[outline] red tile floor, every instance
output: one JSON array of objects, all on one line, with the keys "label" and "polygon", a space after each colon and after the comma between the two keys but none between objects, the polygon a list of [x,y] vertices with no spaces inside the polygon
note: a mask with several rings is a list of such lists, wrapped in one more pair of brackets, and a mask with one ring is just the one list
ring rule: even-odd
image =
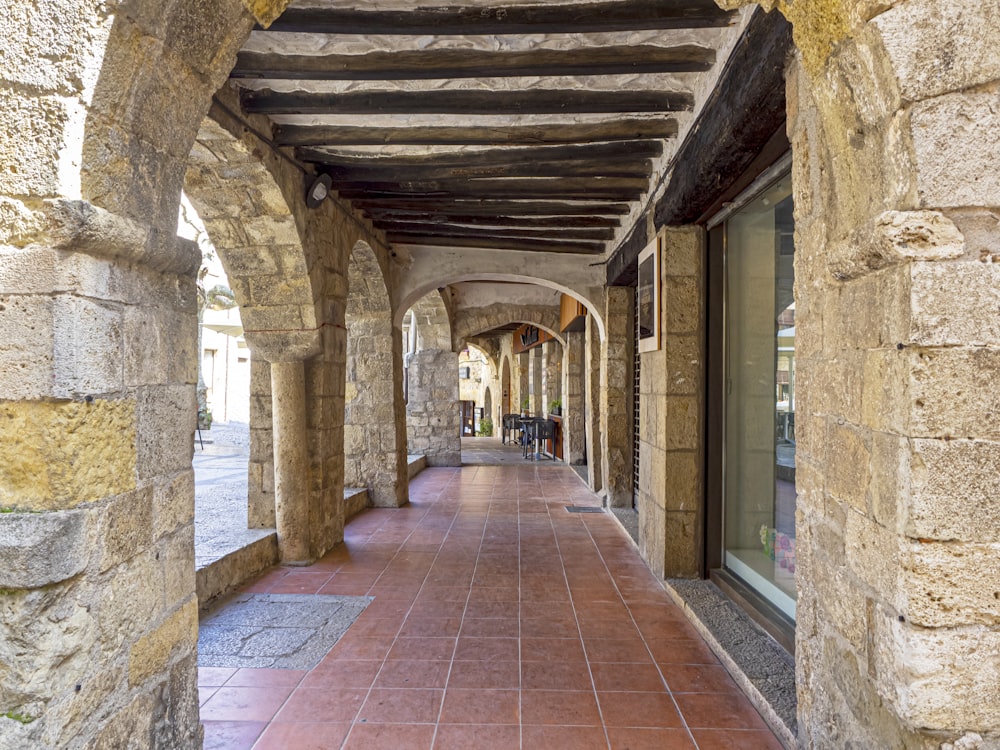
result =
[{"label": "red tile floor", "polygon": [[328,655],[310,671],[202,668],[199,675],[206,750],[363,748],[367,750],[534,748],[549,750],[673,748],[780,750],[781,745],[643,563],[626,535],[608,514],[569,514],[564,506],[600,504],[572,470],[562,466],[493,466],[425,469],[411,484],[408,508],[368,510],[347,524],[345,543],[310,568],[276,568],[244,588],[247,592],[370,595],[375,599]]}]

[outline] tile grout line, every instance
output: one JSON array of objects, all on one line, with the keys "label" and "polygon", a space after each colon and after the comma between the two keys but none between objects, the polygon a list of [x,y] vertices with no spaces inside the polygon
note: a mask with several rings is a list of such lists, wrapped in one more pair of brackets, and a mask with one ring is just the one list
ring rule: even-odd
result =
[{"label": "tile grout line", "polygon": [[[588,535],[601,562],[608,574],[612,584],[626,608],[630,619],[638,632],[644,646],[658,672],[686,732],[696,750],[699,746],[674,694],[663,670],[650,649],[647,639],[634,617],[631,606],[622,594],[617,581],[610,569],[601,548],[587,524],[583,523]],[[627,536],[622,528],[617,527],[620,534]]]},{"label": "tile grout line", "polygon": [[[346,746],[357,723],[358,717],[370,697],[375,684],[389,659],[389,655],[399,638],[399,633],[412,611],[413,605],[420,591],[424,586],[433,564],[440,554],[440,546],[416,594],[411,602],[393,639],[371,683],[368,688],[364,698],[360,703],[357,711],[351,721],[350,727],[341,744],[341,749]],[[377,576],[369,590],[379,581],[387,568],[399,555],[406,543],[413,535],[427,516],[429,511],[425,511],[418,521],[402,541],[400,541],[396,553],[385,563],[381,573]],[[441,488],[434,500],[429,500],[431,507],[439,500],[441,495],[454,480],[453,478]],[[449,527],[449,532],[454,523],[454,517]]]}]

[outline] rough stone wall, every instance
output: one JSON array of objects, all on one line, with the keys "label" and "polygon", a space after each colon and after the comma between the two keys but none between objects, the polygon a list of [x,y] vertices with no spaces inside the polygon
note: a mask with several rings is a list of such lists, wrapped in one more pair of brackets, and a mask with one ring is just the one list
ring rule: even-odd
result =
[{"label": "rough stone wall", "polygon": [[659,350],[641,353],[640,390],[640,483],[638,503],[640,553],[658,577],[697,577],[703,553],[704,495],[704,424],[705,362],[704,233],[699,227],[687,228],[668,228],[662,231],[661,262],[661,337]]},{"label": "rough stone wall", "polygon": [[[530,409],[530,373],[529,352],[523,352],[515,356],[514,360],[516,363],[516,380],[517,388],[514,412],[520,413],[526,409]],[[522,408],[527,397],[528,400],[527,407]]]},{"label": "rough stone wall", "polygon": [[270,363],[257,358],[251,358],[250,399],[250,439],[248,469],[248,528],[275,528],[274,469],[272,400],[270,377]]},{"label": "rough stone wall", "polygon": [[562,390],[562,346],[557,340],[542,344],[542,361],[543,365],[542,376],[542,386],[544,411],[547,415],[550,410],[550,405],[553,400],[561,400]]},{"label": "rough stone wall", "polygon": [[601,443],[602,474],[609,505],[613,507],[631,507],[633,494],[632,469],[633,436],[632,407],[634,342],[632,329],[634,314],[634,290],[630,287],[608,287],[606,294],[605,322],[607,335],[603,342],[600,360],[600,417],[602,426]]},{"label": "rough stone wall", "polygon": [[998,113],[1000,10],[995,2],[900,2],[789,4],[800,54],[789,74],[789,132],[793,145],[796,230],[796,294],[798,550],[797,671],[800,741],[805,747],[937,747],[969,733],[967,747],[1000,746],[1000,526],[996,521],[1000,483],[1000,404],[994,384],[1000,356],[999,300],[1000,118]]},{"label": "rough stone wall", "polygon": [[402,333],[393,327],[390,304],[377,258],[367,245],[354,248],[349,271],[350,285],[346,315],[347,345],[344,452],[345,456],[345,485],[353,487],[365,487],[375,507],[397,507],[408,502],[405,420],[402,392]]},{"label": "rough stone wall", "polygon": [[531,416],[541,416],[545,409],[543,386],[543,372],[544,366],[541,347],[537,347],[527,352],[528,357],[529,409]]},{"label": "rough stone wall", "polygon": [[576,465],[584,464],[586,445],[584,361],[585,363],[585,332],[566,332],[566,344],[563,354],[563,389],[562,393],[563,411],[563,456],[566,463]]},{"label": "rough stone wall", "polygon": [[237,2],[179,3],[167,14],[160,3],[136,2],[128,5],[15,3],[5,8],[0,99],[5,116],[0,143],[0,404],[5,424],[0,441],[0,722],[2,745],[13,747],[188,747],[200,745],[195,658],[197,627],[193,549],[193,444],[197,358],[196,273],[200,260],[197,248],[174,237],[184,165],[198,125],[255,19]]},{"label": "rough stone wall", "polygon": [[411,453],[425,455],[429,466],[461,466],[461,421],[458,406],[458,356],[454,352],[436,349],[427,349],[416,352],[410,362],[409,398],[407,404],[408,439]]},{"label": "rough stone wall", "polygon": [[599,493],[603,490],[602,455],[602,426],[600,400],[601,342],[598,327],[593,316],[588,314],[586,321],[585,341],[586,340],[584,369],[585,381],[585,395],[587,406],[586,429],[586,449],[588,470],[588,484],[595,493]]}]

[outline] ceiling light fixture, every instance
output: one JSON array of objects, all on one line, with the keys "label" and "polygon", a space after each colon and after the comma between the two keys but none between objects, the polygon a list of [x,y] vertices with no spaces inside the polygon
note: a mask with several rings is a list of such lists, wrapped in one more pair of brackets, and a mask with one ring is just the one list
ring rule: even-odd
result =
[{"label": "ceiling light fixture", "polygon": [[324,173],[317,176],[310,185],[306,194],[306,203],[309,208],[316,208],[324,201],[329,194],[332,184],[332,179],[329,175]]}]

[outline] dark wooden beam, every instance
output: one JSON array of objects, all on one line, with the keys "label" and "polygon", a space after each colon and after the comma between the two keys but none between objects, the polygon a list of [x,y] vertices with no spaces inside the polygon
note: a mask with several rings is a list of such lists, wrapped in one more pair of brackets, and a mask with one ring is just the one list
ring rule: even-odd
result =
[{"label": "dark wooden beam", "polygon": [[494,115],[616,113],[641,112],[673,112],[691,110],[694,96],[689,92],[653,91],[605,91],[554,89],[531,89],[515,91],[445,90],[423,91],[367,91],[340,93],[278,92],[265,89],[241,92],[242,107],[247,113],[272,115],[291,114],[345,115],[392,115],[409,114]]},{"label": "dark wooden beam", "polygon": [[542,49],[510,51],[448,49],[377,51],[364,54],[330,54],[316,55],[240,52],[230,77],[237,79],[331,80],[376,81],[549,76],[592,76],[702,72],[710,69],[716,60],[713,48],[687,44],[670,47],[646,45],[581,48],[564,50]]},{"label": "dark wooden beam", "polygon": [[[588,159],[647,159],[662,155],[663,143],[657,140],[636,140],[573,145],[549,145],[432,153],[385,155],[351,153],[347,154],[316,151],[317,155],[323,155],[325,164],[346,167],[463,167],[474,161],[477,166],[505,166],[537,163],[541,161],[574,161]],[[312,154],[314,149],[302,149],[299,153]]]},{"label": "dark wooden beam", "polygon": [[555,240],[581,240],[604,241],[612,239],[615,233],[609,229],[588,229],[563,227],[555,223],[547,227],[539,228],[493,227],[472,227],[432,222],[391,222],[380,220],[375,222],[375,226],[389,234],[433,235],[443,237],[461,237],[478,238],[482,237],[507,238],[525,238]]},{"label": "dark wooden beam", "polygon": [[[336,182],[378,181],[405,182],[450,181],[458,179],[510,178],[549,178],[574,177],[648,179],[651,174],[651,167],[648,161],[587,160],[578,162],[564,161],[540,161],[533,164],[528,163],[505,165],[480,165],[473,155],[465,166],[439,167],[407,167],[397,166],[345,167],[325,164],[323,171],[328,172]],[[308,163],[315,160],[304,158]]]},{"label": "dark wooden beam", "polygon": [[406,244],[439,247],[466,247],[507,250],[525,250],[545,252],[586,254],[595,255],[603,252],[605,244],[579,241],[566,242],[532,239],[509,239],[485,237],[479,238],[444,237],[431,235],[422,235],[403,233],[387,234],[388,242],[395,244]]},{"label": "dark wooden beam", "polygon": [[[675,156],[663,196],[654,209],[654,226],[693,224],[706,219],[705,213],[748,169],[783,124],[786,114],[784,71],[788,55],[792,48],[791,25],[779,14],[762,12],[758,9],[754,13],[726,63],[716,86]],[[628,285],[634,281],[634,266],[644,238],[637,236],[616,250],[608,264],[608,283]]]},{"label": "dark wooden beam", "polygon": [[564,200],[553,201],[537,200],[506,200],[468,199],[428,196],[391,196],[387,198],[375,198],[369,194],[350,201],[358,208],[365,211],[415,211],[456,216],[477,216],[489,211],[500,216],[625,216],[632,210],[626,202],[596,202],[591,199],[578,201]]},{"label": "dark wooden beam", "polygon": [[[442,181],[423,183],[410,183],[364,182],[334,184],[334,189],[343,197],[349,200],[370,198],[374,200],[403,199],[424,195],[430,198],[477,199],[564,200],[568,198],[575,198],[580,200],[626,202],[638,199],[646,190],[646,180],[610,178],[593,179],[569,178],[563,180],[536,179],[497,180]],[[619,184],[602,185],[589,184],[606,181]]]},{"label": "dark wooden beam", "polygon": [[396,127],[279,125],[274,128],[274,140],[280,146],[328,146],[401,145],[481,145],[485,146],[565,144],[674,138],[678,131],[677,120],[670,118],[624,119],[592,124],[575,124],[496,126],[452,126]]},{"label": "dark wooden beam", "polygon": [[491,228],[500,227],[544,228],[556,231],[560,228],[605,228],[612,229],[620,226],[620,220],[611,217],[597,216],[556,216],[544,217],[489,215],[483,213],[475,215],[464,215],[452,212],[404,211],[388,209],[367,209],[365,214],[376,223],[383,224],[398,222],[440,225],[445,224]]},{"label": "dark wooden beam", "polygon": [[271,24],[270,30],[330,34],[402,35],[430,34],[439,35],[477,35],[555,33],[573,33],[713,27],[730,25],[734,13],[721,10],[710,0],[630,0],[626,2],[584,2],[573,5],[549,4],[492,7],[458,6],[427,7],[404,11],[325,8],[290,8]]}]

